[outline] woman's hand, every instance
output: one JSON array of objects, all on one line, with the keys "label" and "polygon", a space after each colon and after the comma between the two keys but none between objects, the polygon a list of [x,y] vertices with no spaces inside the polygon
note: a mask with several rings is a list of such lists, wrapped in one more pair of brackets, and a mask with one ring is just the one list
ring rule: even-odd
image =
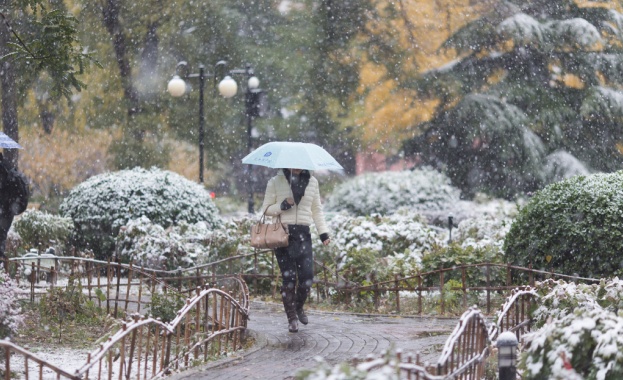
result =
[{"label": "woman's hand", "polygon": [[321,243],[324,243],[322,244],[326,246],[329,245],[330,241],[331,243],[331,239],[327,239]]}]

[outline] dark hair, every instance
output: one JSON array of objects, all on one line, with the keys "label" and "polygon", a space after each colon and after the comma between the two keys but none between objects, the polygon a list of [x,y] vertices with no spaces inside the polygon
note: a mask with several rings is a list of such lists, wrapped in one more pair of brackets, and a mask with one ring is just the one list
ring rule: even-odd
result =
[{"label": "dark hair", "polygon": [[[282,170],[288,182],[290,182],[291,172],[291,170],[289,169],[283,168]],[[301,175],[305,177],[311,177],[311,173],[306,169],[301,169]]]}]

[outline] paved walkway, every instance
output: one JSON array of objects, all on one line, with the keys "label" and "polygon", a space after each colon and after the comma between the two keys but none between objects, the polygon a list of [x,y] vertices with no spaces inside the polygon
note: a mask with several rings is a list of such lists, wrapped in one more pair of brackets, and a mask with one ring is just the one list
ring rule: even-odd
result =
[{"label": "paved walkway", "polygon": [[288,333],[287,323],[282,305],[252,301],[250,320],[248,325],[250,332],[256,339],[256,344],[250,349],[232,358],[225,359],[199,368],[195,368],[172,376],[168,379],[180,380],[203,379],[292,379],[299,368],[316,368],[315,357],[320,356],[329,363],[334,364],[350,360],[357,355],[362,358],[371,353],[378,354],[387,349],[402,349],[404,353],[420,353],[421,362],[428,361],[432,363],[437,360],[447,338],[456,325],[458,318],[431,318],[409,317],[367,316],[353,314],[316,312],[312,310],[307,312],[310,321],[307,326],[299,324],[299,333]]}]

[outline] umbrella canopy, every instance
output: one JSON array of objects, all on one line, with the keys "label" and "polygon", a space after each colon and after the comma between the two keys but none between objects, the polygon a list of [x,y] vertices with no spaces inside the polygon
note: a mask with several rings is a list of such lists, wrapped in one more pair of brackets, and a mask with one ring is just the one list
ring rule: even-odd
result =
[{"label": "umbrella canopy", "polygon": [[16,142],[4,133],[0,131],[0,148],[11,149],[23,149],[23,147],[21,146]]},{"label": "umbrella canopy", "polygon": [[343,170],[343,167],[324,149],[316,144],[297,142],[270,142],[261,146],[242,159],[242,163],[247,164],[264,166],[272,168],[284,168],[314,170]]}]

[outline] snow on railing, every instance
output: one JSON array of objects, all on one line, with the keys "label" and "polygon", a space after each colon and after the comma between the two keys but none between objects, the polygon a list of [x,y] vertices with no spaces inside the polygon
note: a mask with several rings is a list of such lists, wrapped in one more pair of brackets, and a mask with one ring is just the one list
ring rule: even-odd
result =
[{"label": "snow on railing", "polygon": [[512,290],[510,295],[497,313],[493,324],[490,325],[489,332],[489,338],[492,342],[496,340],[500,331],[510,331],[514,332],[519,340],[524,333],[530,331],[530,325],[531,321],[529,313],[534,299],[539,297],[535,289],[529,286],[518,287]]},{"label": "snow on railing", "polygon": [[151,379],[194,364],[207,361],[209,357],[221,356],[232,350],[242,349],[249,313],[249,303],[248,288],[243,280],[237,278],[233,281],[239,285],[237,291],[242,295],[237,299],[223,290],[209,287],[197,288],[195,296],[188,299],[171,322],[163,323],[159,319],[147,318],[138,314],[132,315],[130,320],[123,323],[122,327],[96,350],[88,354],[86,362],[72,374],[40,358],[7,340],[0,340],[0,347],[5,353],[5,370],[10,374],[13,356],[19,356],[25,367],[26,378],[28,379],[29,361],[36,363],[35,371],[55,374],[56,378],[81,379],[97,379],[110,378],[114,372],[115,378],[138,379]]}]

